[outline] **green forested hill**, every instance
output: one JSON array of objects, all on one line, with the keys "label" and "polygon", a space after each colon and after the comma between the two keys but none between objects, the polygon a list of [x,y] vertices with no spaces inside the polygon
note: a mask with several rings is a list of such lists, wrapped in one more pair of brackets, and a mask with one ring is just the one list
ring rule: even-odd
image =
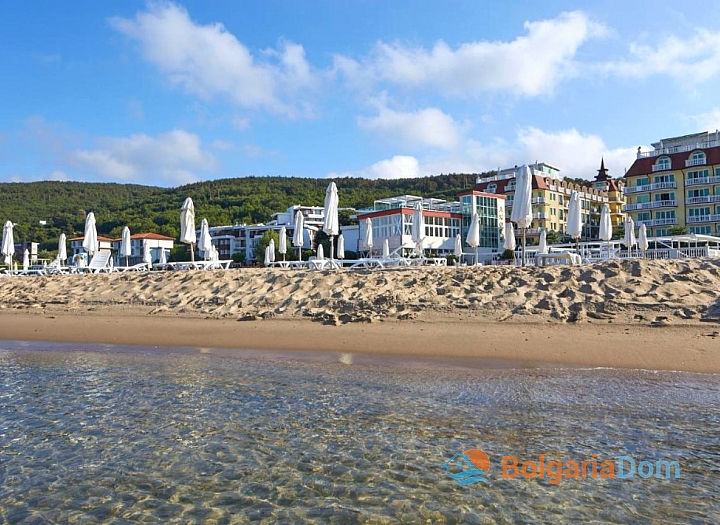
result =
[{"label": "green forested hill", "polygon": [[[196,183],[175,188],[165,188],[128,184],[64,182],[0,183],[0,222],[10,220],[17,225],[15,229],[15,241],[39,241],[42,250],[54,250],[60,233],[64,232],[70,237],[82,235],[86,213],[90,211],[95,213],[99,234],[119,238],[123,226],[129,226],[132,232],[151,231],[175,237],[179,236],[179,209],[186,197],[193,197],[198,220],[207,218],[211,226],[238,223],[254,223],[267,221],[271,214],[295,204],[322,206],[328,179],[291,178],[285,177],[245,177]],[[341,207],[361,208],[371,205],[375,199],[404,194],[410,194],[454,200],[458,192],[473,185],[476,175],[453,174],[421,178],[388,180],[373,180],[357,178],[334,179],[338,187]]]}]

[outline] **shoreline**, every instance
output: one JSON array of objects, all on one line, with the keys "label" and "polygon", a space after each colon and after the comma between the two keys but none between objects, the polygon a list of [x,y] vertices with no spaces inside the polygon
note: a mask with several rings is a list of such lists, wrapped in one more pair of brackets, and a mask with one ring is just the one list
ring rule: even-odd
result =
[{"label": "shoreline", "polygon": [[565,324],[542,322],[500,322],[471,318],[451,320],[441,316],[423,320],[386,321],[327,325],[307,319],[277,319],[242,321],[232,318],[219,319],[185,315],[181,316],[148,315],[144,309],[137,307],[100,312],[0,311],[0,339],[40,342],[106,344],[152,347],[185,347],[222,349],[227,352],[235,350],[255,350],[360,353],[381,356],[444,357],[512,362],[531,366],[536,364],[720,373],[720,333],[716,324],[689,324],[655,327],[632,324],[599,323]]}]

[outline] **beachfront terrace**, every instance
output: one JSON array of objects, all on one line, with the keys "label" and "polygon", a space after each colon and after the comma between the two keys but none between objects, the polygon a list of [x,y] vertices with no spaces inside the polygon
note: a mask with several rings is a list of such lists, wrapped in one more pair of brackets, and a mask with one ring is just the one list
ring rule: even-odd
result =
[{"label": "beachfront terrace", "polygon": [[385,211],[393,209],[414,209],[418,202],[422,203],[423,210],[453,213],[461,213],[461,207],[460,202],[456,201],[450,202],[442,199],[432,198],[426,198],[410,195],[403,195],[389,198],[375,200],[372,207],[358,210],[358,215],[362,215],[379,211]]}]

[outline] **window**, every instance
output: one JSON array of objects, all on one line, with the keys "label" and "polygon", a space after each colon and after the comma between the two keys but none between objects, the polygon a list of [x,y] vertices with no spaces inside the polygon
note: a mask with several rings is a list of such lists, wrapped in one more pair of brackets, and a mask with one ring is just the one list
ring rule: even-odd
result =
[{"label": "window", "polygon": [[688,216],[691,217],[703,217],[708,216],[711,214],[709,205],[708,207],[693,208],[689,208],[688,211]]},{"label": "window", "polygon": [[688,171],[687,174],[687,181],[690,182],[709,177],[709,170],[705,169],[704,170],[700,170]]},{"label": "window", "polygon": [[661,157],[657,159],[656,166],[656,170],[658,171],[669,170],[671,166],[671,163],[670,158],[665,156],[666,157]]},{"label": "window", "polygon": [[674,174],[666,174],[668,175],[663,175],[655,176],[654,179],[654,183],[670,183],[675,182],[675,179]]},{"label": "window", "polygon": [[650,184],[650,180],[649,177],[643,177],[636,179],[636,186],[641,186],[648,185]]},{"label": "window", "polygon": [[654,199],[655,202],[664,201],[674,201],[675,199],[675,192],[667,192],[665,193],[661,193],[655,194]]},{"label": "window", "polygon": [[658,219],[676,219],[675,210],[666,210],[664,211],[659,211],[655,212],[655,218]]},{"label": "window", "polygon": [[650,202],[650,196],[649,194],[646,194],[642,195],[638,195],[635,202],[638,204],[646,203]]},{"label": "window", "polygon": [[694,166],[706,164],[706,157],[704,152],[700,151],[696,151],[691,155],[690,160],[690,165]]},{"label": "window", "polygon": [[487,188],[487,192],[491,193],[495,193],[497,188],[497,187],[496,183],[490,183]]},{"label": "window", "polygon": [[689,229],[690,233],[698,234],[703,235],[708,235],[712,234],[712,226],[708,225],[704,226],[691,226]]},{"label": "window", "polygon": [[714,171],[715,173],[715,177],[720,177],[720,167],[716,167]]},{"label": "window", "polygon": [[669,229],[663,228],[661,229],[656,229],[655,231],[655,235],[659,237],[667,236],[671,235],[669,233]]},{"label": "window", "polygon": [[702,188],[698,189],[688,190],[687,194],[688,198],[690,198],[701,197],[710,195],[710,189],[708,188]]},{"label": "window", "polygon": [[651,220],[651,216],[650,212],[641,212],[637,214],[637,221],[644,222],[650,221]]}]

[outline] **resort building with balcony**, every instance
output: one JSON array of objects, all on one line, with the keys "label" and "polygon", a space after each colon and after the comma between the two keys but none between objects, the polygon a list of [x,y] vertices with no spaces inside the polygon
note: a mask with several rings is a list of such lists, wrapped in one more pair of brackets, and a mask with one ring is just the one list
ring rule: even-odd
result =
[{"label": "resort building with balcony", "polygon": [[[567,230],[567,219],[570,197],[573,191],[577,191],[580,199],[583,218],[583,240],[597,239],[599,234],[599,222],[602,206],[607,203],[611,209],[613,225],[620,225],[624,219],[622,208],[624,201],[622,190],[624,182],[610,178],[602,160],[601,166],[595,179],[584,184],[578,184],[566,180],[561,176],[558,168],[546,163],[536,163],[530,166],[532,177],[532,201],[533,222],[526,232],[529,244],[538,244],[540,231],[544,230],[565,234]],[[479,178],[473,190],[486,193],[504,195],[507,199],[506,205],[508,218],[511,213],[514,201],[517,167],[497,171],[496,175]]]},{"label": "resort building with balcony", "polygon": [[[251,264],[257,262],[255,258],[255,248],[266,231],[271,230],[279,233],[283,225],[286,230],[288,251],[298,249],[290,244],[294,234],[296,213],[301,213],[304,217],[304,240],[303,249],[311,249],[314,241],[315,234],[323,228],[324,216],[324,208],[320,206],[312,206],[294,205],[281,212],[274,213],[268,223],[250,224],[240,224],[210,227],[209,232],[214,246],[217,250],[220,259],[230,259],[236,254],[241,254],[245,264]],[[340,231],[344,238],[346,250],[355,250],[358,242],[358,225],[352,226],[341,226]]]},{"label": "resort building with balcony", "polygon": [[714,131],[664,139],[652,144],[654,150],[644,151],[638,148],[637,158],[625,175],[626,183],[624,190],[627,201],[623,210],[632,217],[638,226],[645,223],[649,236],[659,237],[669,235],[671,228],[676,226],[686,228],[690,234],[720,235],[720,131]]},{"label": "resort building with balcony", "polygon": [[459,194],[459,201],[453,201],[409,195],[403,195],[374,201],[373,206],[358,211],[357,218],[360,224],[359,251],[364,252],[368,251],[368,247],[364,245],[365,233],[365,219],[371,218],[373,233],[373,253],[379,254],[386,239],[391,252],[400,249],[408,254],[416,247],[412,238],[413,216],[416,205],[421,203],[425,227],[423,245],[426,254],[439,256],[453,254],[456,235],[461,235],[464,252],[474,256],[474,249],[467,245],[466,240],[473,211],[477,212],[480,219],[480,245],[477,250],[480,257],[489,261],[502,244],[503,225],[505,220],[505,197],[497,194],[487,194],[473,189]]}]

